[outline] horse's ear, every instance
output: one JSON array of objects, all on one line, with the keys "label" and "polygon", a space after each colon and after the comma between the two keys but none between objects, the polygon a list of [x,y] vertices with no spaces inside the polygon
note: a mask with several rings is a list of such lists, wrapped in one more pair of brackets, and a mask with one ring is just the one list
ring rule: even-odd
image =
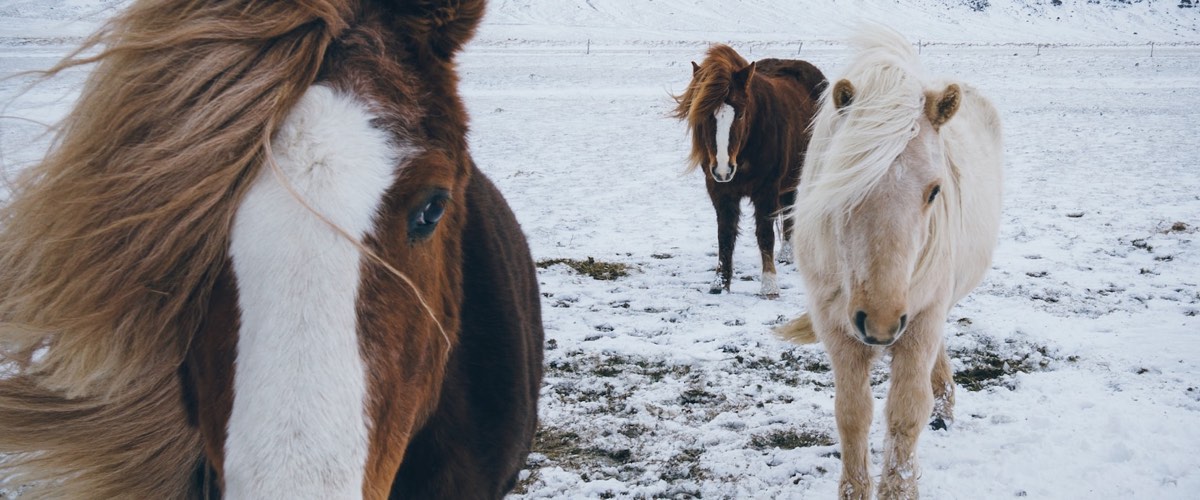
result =
[{"label": "horse's ear", "polygon": [[958,84],[949,84],[944,91],[939,94],[934,92],[927,91],[926,96],[925,113],[935,130],[940,129],[940,127],[953,117],[960,105],[961,101],[961,92]]},{"label": "horse's ear", "polygon": [[741,88],[746,88],[753,78],[756,68],[756,62],[751,62],[750,64],[734,73],[733,73],[732,77],[734,85]]},{"label": "horse's ear", "polygon": [[845,79],[841,79],[836,83],[832,92],[833,103],[838,110],[849,105],[853,101],[855,89],[851,83]]},{"label": "horse's ear", "polygon": [[694,76],[699,73],[700,69],[700,67],[696,62],[692,61],[691,63],[692,67],[693,75]]}]

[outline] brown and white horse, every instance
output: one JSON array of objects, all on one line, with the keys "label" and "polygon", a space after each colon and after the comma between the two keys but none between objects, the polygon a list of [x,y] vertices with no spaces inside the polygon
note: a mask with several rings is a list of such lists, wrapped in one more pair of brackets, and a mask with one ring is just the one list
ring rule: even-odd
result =
[{"label": "brown and white horse", "polygon": [[[714,43],[700,66],[693,62],[693,78],[684,93],[676,98],[675,117],[688,123],[693,138],[688,171],[703,167],[707,190],[717,215],[719,261],[716,278],[710,288],[711,294],[729,290],[732,277],[732,256],[738,230],[742,198],[749,197],[755,209],[756,237],[762,260],[761,294],[772,299],[779,295],[774,256],[775,235],[773,225],[779,212],[792,204],[810,134],[808,129],[820,93],[828,85],[820,70],[805,61],[765,59],[749,63],[730,47]],[[791,221],[783,220],[784,241],[791,237]],[[783,261],[790,261],[790,247],[783,245]]]},{"label": "brown and white horse", "polygon": [[45,161],[23,173],[0,215],[0,389],[0,487],[22,489],[22,498],[497,498],[513,488],[535,432],[543,337],[534,267],[521,229],[499,192],[476,167],[467,151],[467,115],[458,93],[454,55],[473,33],[485,10],[484,0],[139,0],[85,45],[99,55],[69,58],[48,73],[90,62],[99,62]]},{"label": "brown and white horse", "polygon": [[917,438],[933,413],[935,427],[952,421],[953,373],[944,345],[943,328],[950,308],[977,286],[990,266],[1001,210],[1002,142],[1000,118],[991,103],[975,89],[963,83],[926,80],[912,46],[898,32],[870,24],[854,38],[859,53],[822,102],[813,126],[813,136],[795,207],[795,249],[807,257],[799,263],[808,291],[808,313],[779,329],[780,334],[800,342],[822,342],[830,355],[836,390],[835,409],[842,450],[841,499],[870,499],[872,487],[867,440],[873,401],[869,384],[871,364],[886,350],[892,353],[890,387],[886,406],[887,432],[879,499],[917,498],[919,471],[916,455]]}]

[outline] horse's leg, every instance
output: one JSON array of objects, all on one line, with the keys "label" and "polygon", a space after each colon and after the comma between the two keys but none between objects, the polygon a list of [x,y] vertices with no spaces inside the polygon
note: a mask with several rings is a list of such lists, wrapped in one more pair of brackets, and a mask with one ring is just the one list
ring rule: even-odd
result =
[{"label": "horse's leg", "polygon": [[939,352],[942,318],[934,314],[921,313],[917,315],[906,333],[892,348],[891,385],[886,405],[887,435],[885,444],[883,473],[880,481],[878,495],[880,500],[903,499],[918,499],[918,478],[920,474],[916,453],[918,439],[932,412],[934,400],[930,380],[934,364]]},{"label": "horse's leg", "polygon": [[934,406],[930,425],[933,430],[947,429],[953,424],[954,390],[953,370],[946,349],[944,337],[940,341],[939,353],[935,362],[931,379],[931,383],[934,397]]},{"label": "horse's leg", "polygon": [[718,249],[719,259],[716,278],[710,286],[710,293],[719,294],[723,290],[729,292],[732,278],[732,256],[738,232],[738,225],[740,217],[740,196],[716,193],[710,189],[710,194],[717,216],[718,238]]},{"label": "horse's leg", "polygon": [[757,242],[762,260],[761,290],[760,295],[771,299],[778,298],[780,293],[774,259],[774,251],[775,239],[774,224],[775,214],[778,208],[778,203],[774,196],[769,197],[761,197],[754,200]]},{"label": "horse's leg", "polygon": [[839,327],[821,337],[830,357],[835,383],[835,412],[841,447],[843,469],[839,485],[839,500],[870,500],[872,487],[869,465],[868,434],[872,419],[873,401],[869,381],[871,367],[877,355],[876,351],[851,337],[847,331]]},{"label": "horse's leg", "polygon": [[792,236],[794,222],[790,213],[794,205],[796,193],[795,190],[780,194],[780,201],[781,213],[779,217],[782,227],[782,238],[783,244],[778,256],[777,261],[781,263],[790,264],[794,262]]}]

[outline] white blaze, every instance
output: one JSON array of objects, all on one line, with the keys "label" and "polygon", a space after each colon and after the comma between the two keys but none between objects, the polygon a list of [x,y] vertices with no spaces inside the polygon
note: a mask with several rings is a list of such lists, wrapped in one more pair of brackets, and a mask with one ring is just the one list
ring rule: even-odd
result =
[{"label": "white blaze", "polygon": [[715,113],[716,125],[716,158],[717,164],[714,170],[717,175],[724,178],[731,174],[729,151],[730,134],[735,115],[735,111],[731,106],[726,104],[721,106]]},{"label": "white blaze", "polygon": [[[237,282],[241,319],[235,368],[234,397],[225,446],[225,497],[231,499],[282,498],[362,498],[368,443],[366,368],[358,345],[356,305],[363,257],[358,249],[293,198],[269,166],[264,166],[237,211],[231,235],[230,253]],[[358,239],[371,231],[400,159],[386,133],[371,126],[372,116],[363,103],[320,85],[309,88],[273,139],[272,158],[292,186],[310,206]]]}]

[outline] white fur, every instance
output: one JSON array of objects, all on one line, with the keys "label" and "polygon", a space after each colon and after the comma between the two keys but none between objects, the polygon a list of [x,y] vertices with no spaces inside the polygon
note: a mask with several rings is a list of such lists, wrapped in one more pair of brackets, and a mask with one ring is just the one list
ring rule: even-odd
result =
[{"label": "white fur", "polygon": [[[232,232],[230,253],[237,279],[241,324],[237,347],[233,406],[228,425],[224,465],[226,498],[361,498],[368,450],[367,377],[358,342],[356,305],[363,257],[356,247],[294,198],[267,165],[253,184],[237,212]],[[393,183],[400,155],[408,152],[391,145],[387,133],[370,126],[371,115],[363,103],[323,86],[313,86],[305,94],[274,137],[272,157],[296,192],[315,210],[359,240],[372,229],[386,189]]]},{"label": "white fur", "polygon": [[720,181],[725,182],[732,179],[733,172],[730,165],[729,147],[730,135],[735,113],[734,109],[730,105],[724,104],[714,114],[716,121],[716,164],[714,168],[714,178]]},{"label": "white fur", "polygon": [[780,288],[778,282],[776,273],[770,272],[764,272],[761,277],[761,295],[770,297],[773,296],[778,296],[780,293]]},{"label": "white fur", "polygon": [[[907,311],[914,316],[906,337],[910,349],[892,360],[892,391],[900,384],[928,389],[932,354],[943,348],[927,348],[921,360],[911,346],[939,346],[947,311],[983,279],[996,243],[1001,206],[1003,153],[1000,120],[993,105],[973,88],[961,82],[962,99],[957,113],[936,132],[924,115],[924,92],[942,92],[948,82],[926,80],[910,44],[895,32],[884,28],[865,29],[856,42],[860,51],[844,76],[856,87],[851,105],[838,110],[827,91],[813,124],[813,132],[792,216],[795,222],[792,240],[808,293],[812,324],[833,359],[835,373],[849,366],[866,371],[872,357],[864,355],[850,320],[854,276],[897,270]],[[917,391],[906,391],[902,396],[888,395],[888,434],[879,498],[916,498],[918,469],[914,447],[923,422],[911,427],[913,413],[927,419],[935,405],[931,395],[925,409]],[[840,488],[844,497],[870,498],[870,478],[861,463],[845,462]],[[847,431],[840,425],[844,457],[867,453],[865,429]],[[839,404],[839,420],[865,417],[870,422],[870,395],[856,403]],[[897,236],[881,246],[862,232],[869,224],[894,228]],[[942,192],[930,207],[920,208],[925,181],[938,178]],[[881,198],[895,203],[875,203],[873,213],[854,212],[864,201]],[[870,268],[871,259],[846,258],[854,252],[892,264]],[[838,385],[838,400],[851,401],[857,397],[847,393]],[[918,150],[926,152],[927,164],[917,163]],[[900,377],[896,366],[914,369]],[[950,412],[948,395],[939,411]],[[913,238],[912,245],[899,244],[902,237]],[[912,247],[904,256],[897,248]]]},{"label": "white fur", "polygon": [[[945,89],[946,81],[926,81],[912,46],[893,30],[865,30],[854,40],[860,51],[844,75],[856,88],[851,106],[837,111],[827,90],[813,125],[813,131],[792,216],[795,224],[792,242],[795,253],[806,257],[797,263],[810,290],[810,310],[823,308],[831,298],[847,299],[845,250],[835,244],[845,216],[891,172],[896,159],[914,137],[913,128],[923,113],[923,91]],[[958,112],[942,129],[938,139],[946,157],[939,199],[932,211],[928,234],[913,272],[911,298],[920,303],[909,305],[914,312],[933,302],[952,305],[977,285],[989,266],[999,224],[1002,171],[1002,137],[999,119],[993,105],[972,87],[960,82],[963,96]],[[951,275],[950,286],[942,286]]]}]

